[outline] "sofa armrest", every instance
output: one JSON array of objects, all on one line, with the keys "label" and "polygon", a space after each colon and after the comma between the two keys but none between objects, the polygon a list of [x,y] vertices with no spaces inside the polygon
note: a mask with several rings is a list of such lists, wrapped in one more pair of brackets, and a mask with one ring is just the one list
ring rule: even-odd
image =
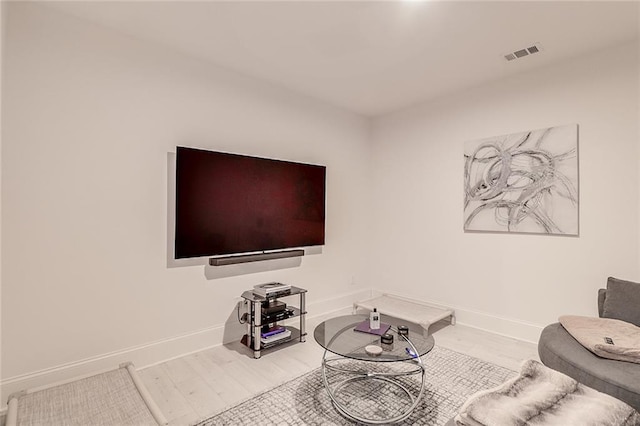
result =
[{"label": "sofa armrest", "polygon": [[606,300],[606,294],[607,290],[605,289],[599,289],[598,292],[598,311],[599,317],[603,317],[605,298]]}]

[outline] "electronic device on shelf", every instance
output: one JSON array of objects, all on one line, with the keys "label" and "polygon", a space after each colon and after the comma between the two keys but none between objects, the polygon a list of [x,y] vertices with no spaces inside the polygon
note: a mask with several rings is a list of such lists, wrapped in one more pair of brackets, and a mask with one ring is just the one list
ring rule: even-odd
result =
[{"label": "electronic device on shelf", "polygon": [[295,315],[295,311],[292,309],[286,309],[286,310],[270,314],[263,315],[262,322],[266,324],[269,324],[285,320]]},{"label": "electronic device on shelf", "polygon": [[266,338],[286,331],[287,329],[283,326],[274,326],[272,327],[263,327],[263,329],[261,333],[261,338]]},{"label": "electronic device on shelf", "polygon": [[262,307],[261,310],[263,314],[272,314],[286,310],[286,303],[274,299],[272,300],[266,301],[262,303]]},{"label": "electronic device on shelf", "polygon": [[291,287],[292,286],[276,282],[271,282],[254,286],[253,293],[260,296],[265,298],[280,297],[288,295],[291,293]]},{"label": "electronic device on shelf", "polygon": [[283,331],[283,332],[272,335],[268,337],[261,337],[260,339],[261,343],[266,345],[267,344],[283,340],[288,339],[291,337],[291,330],[286,329],[288,330]]}]

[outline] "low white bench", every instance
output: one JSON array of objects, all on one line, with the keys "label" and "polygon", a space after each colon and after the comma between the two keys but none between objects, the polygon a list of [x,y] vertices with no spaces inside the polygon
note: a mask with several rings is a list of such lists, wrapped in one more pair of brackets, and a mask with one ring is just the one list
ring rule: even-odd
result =
[{"label": "low white bench", "polygon": [[358,308],[365,309],[371,311],[375,308],[380,313],[410,322],[418,324],[423,328],[423,335],[427,337],[429,327],[434,323],[449,317],[452,325],[455,325],[455,313],[453,309],[446,308],[412,300],[389,294],[383,294],[381,296],[353,303],[353,313],[355,314]]}]

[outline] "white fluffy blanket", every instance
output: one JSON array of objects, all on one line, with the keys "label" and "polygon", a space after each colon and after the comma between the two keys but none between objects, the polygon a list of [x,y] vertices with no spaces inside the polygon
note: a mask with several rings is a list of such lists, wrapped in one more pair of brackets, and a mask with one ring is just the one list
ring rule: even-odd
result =
[{"label": "white fluffy blanket", "polygon": [[636,363],[640,363],[640,328],[630,323],[624,321],[613,319],[578,316],[562,316],[558,319],[565,329],[581,344],[590,351],[599,356],[605,358]]},{"label": "white fluffy blanket", "polygon": [[455,418],[456,425],[477,426],[515,426],[520,425],[553,426],[635,426],[640,425],[640,414],[623,402],[579,383],[567,376],[549,368],[534,360],[528,360],[523,363],[519,376],[504,383],[493,389],[479,392],[468,399]]}]

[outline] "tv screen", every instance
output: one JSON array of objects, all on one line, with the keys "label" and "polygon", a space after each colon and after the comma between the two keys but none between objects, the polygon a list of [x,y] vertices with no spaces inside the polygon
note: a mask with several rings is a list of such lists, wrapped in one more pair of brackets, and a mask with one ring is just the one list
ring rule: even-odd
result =
[{"label": "tv screen", "polygon": [[176,166],[175,259],[209,256],[225,255],[300,247],[323,245],[325,241],[325,184],[326,168],[321,166],[181,147],[177,147]]}]

